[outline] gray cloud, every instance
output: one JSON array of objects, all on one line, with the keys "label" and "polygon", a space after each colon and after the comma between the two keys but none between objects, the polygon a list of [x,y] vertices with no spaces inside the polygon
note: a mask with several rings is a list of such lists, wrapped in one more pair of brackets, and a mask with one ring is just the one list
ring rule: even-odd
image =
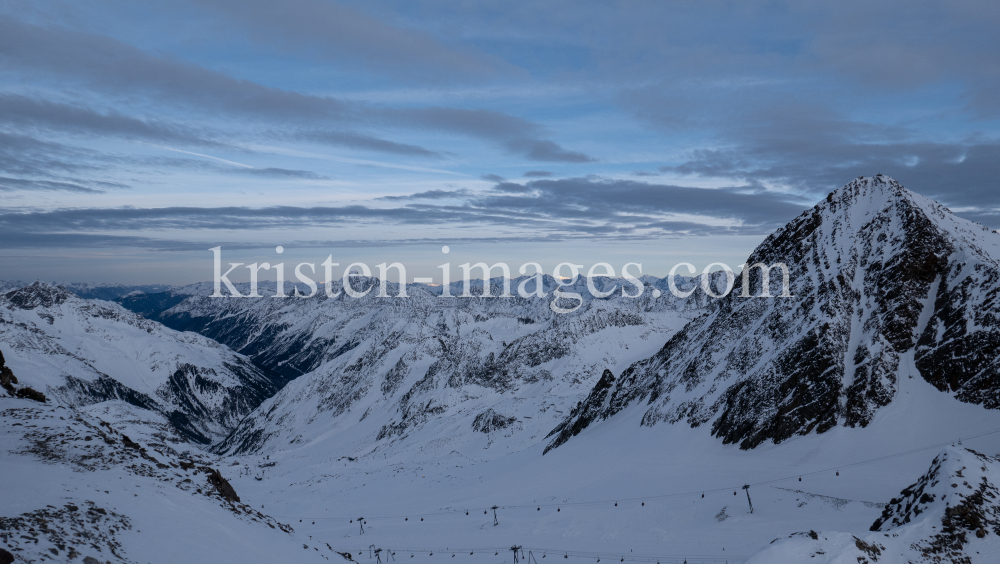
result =
[{"label": "gray cloud", "polygon": [[0,93],[0,123],[20,127],[30,127],[83,134],[121,137],[129,139],[142,139],[163,142],[216,146],[218,143],[184,127],[152,121],[146,121],[115,113],[99,113],[92,110],[14,94]]},{"label": "gray cloud", "polygon": [[495,182],[499,183],[504,181],[505,179],[501,176],[494,174],[483,174],[480,178],[488,181]]},{"label": "gray cloud", "polygon": [[16,191],[20,190],[29,191],[61,191],[87,193],[102,193],[103,190],[91,188],[74,183],[44,180],[34,180],[4,177],[0,176],[0,191]]},{"label": "gray cloud", "polygon": [[612,221],[626,224],[642,222],[633,218],[650,217],[665,213],[702,215],[708,217],[734,219],[744,222],[747,227],[753,226],[767,230],[777,228],[797,215],[812,202],[792,195],[769,192],[754,194],[746,193],[746,188],[705,189],[622,180],[609,180],[593,177],[531,181],[524,185],[505,183],[498,185],[496,192],[484,195],[474,200],[476,205],[487,209],[532,214],[555,218]]},{"label": "gray cloud", "polygon": [[30,136],[6,133],[0,130],[0,172],[10,176],[3,176],[0,180],[0,191],[60,191],[84,193],[101,193],[108,189],[130,188],[125,184],[100,178],[107,167],[100,163],[101,154],[95,151],[37,139]]},{"label": "gray cloud", "polygon": [[[0,93],[0,124],[7,124],[21,128],[30,127],[87,135],[106,136],[174,143],[208,146],[229,146],[224,142],[212,137],[218,137],[218,133],[210,136],[207,132],[195,131],[183,126],[150,120],[143,120],[112,112],[102,113],[89,109],[13,94]],[[391,154],[427,157],[442,157],[441,153],[415,146],[390,141],[355,132],[335,131],[304,131],[290,135],[295,139],[328,145],[342,146]],[[288,136],[271,131],[264,134],[274,137],[283,138]]]},{"label": "gray cloud", "polygon": [[[0,16],[0,68],[33,74],[44,73],[77,80],[91,89],[119,99],[128,99],[134,92],[155,97],[164,102],[210,113],[220,111],[254,116],[258,119],[283,122],[290,120],[313,123],[317,120],[427,129],[470,136],[496,142],[506,150],[533,160],[578,163],[592,161],[587,155],[563,149],[552,141],[541,138],[542,127],[526,120],[497,111],[439,107],[415,108],[379,108],[344,102],[330,97],[305,94],[266,86],[233,77],[186,62],[152,55],[135,47],[107,37],[60,28],[45,28]],[[394,147],[358,137],[355,141],[368,143],[368,148],[379,147],[383,150]]]},{"label": "gray cloud", "polygon": [[385,196],[377,198],[378,200],[395,201],[424,200],[436,200],[454,198],[461,198],[468,197],[472,192],[462,189],[463,190],[448,191],[435,189],[433,190],[406,195],[398,196]]},{"label": "gray cloud", "polygon": [[552,173],[548,171],[540,170],[531,170],[531,171],[524,172],[522,176],[528,178],[542,178],[551,177]]},{"label": "gray cloud", "polygon": [[94,170],[93,166],[84,164],[83,160],[93,157],[97,153],[56,143],[44,141],[24,135],[7,133],[0,131],[0,171],[10,174],[53,177],[71,172],[83,170]]},{"label": "gray cloud", "polygon": [[514,154],[522,155],[531,160],[549,162],[583,163],[595,161],[593,158],[581,153],[567,150],[552,141],[539,138],[544,134],[543,128],[539,125],[518,117],[491,110],[436,107],[425,108],[383,109],[372,111],[373,117],[383,120],[386,124],[407,125],[417,128],[435,129],[453,132],[498,142],[501,147]]},{"label": "gray cloud", "polygon": [[[754,86],[717,93],[710,103],[722,103],[722,109],[713,113],[702,105],[705,101],[687,100],[678,119],[675,98],[658,99],[651,89],[632,99],[644,119],[667,132],[690,127],[710,127],[715,130],[714,139],[703,144],[712,147],[690,150],[680,164],[659,167],[661,171],[760,185],[778,184],[817,199],[860,175],[870,175],[880,172],[894,177],[912,190],[955,207],[975,207],[980,211],[961,212],[970,218],[986,209],[1000,208],[1000,190],[996,189],[996,179],[1000,173],[1000,139],[978,136],[965,140],[941,141],[914,129],[853,119],[817,100],[804,101],[802,96],[776,93],[766,88]],[[685,122],[683,115],[703,116],[698,124]]]},{"label": "gray cloud", "polygon": [[12,135],[0,131],[0,172],[26,177],[41,177],[41,179],[4,177],[0,185],[0,190],[9,191],[19,190],[34,191],[68,191],[98,193],[108,189],[129,188],[125,184],[104,180],[93,176],[115,170],[135,168],[146,170],[153,168],[169,168],[204,171],[211,173],[277,179],[325,180],[329,177],[310,171],[270,167],[251,168],[224,164],[215,161],[185,158],[111,155],[20,135]]},{"label": "gray cloud", "polygon": [[341,65],[348,61],[412,80],[439,80],[467,76],[482,78],[496,75],[498,69],[511,70],[509,65],[498,60],[486,61],[482,55],[472,55],[447,47],[427,33],[389,25],[343,5],[315,0],[289,0],[279,4],[262,0],[198,0],[198,4],[209,7],[241,26],[251,40],[266,42],[284,51],[292,50]]},{"label": "gray cloud", "polygon": [[[572,179],[531,181],[516,191],[510,183],[499,184],[494,191],[482,192],[433,190],[409,195],[379,198],[384,201],[412,202],[398,207],[380,208],[358,205],[335,207],[302,207],[280,206],[257,209],[237,207],[211,208],[176,207],[152,208],[73,209],[23,213],[0,213],[0,234],[19,234],[9,244],[17,246],[17,241],[30,241],[33,246],[42,245],[48,235],[79,233],[85,234],[121,232],[125,244],[130,231],[203,229],[223,232],[252,226],[254,230],[287,229],[358,222],[406,225],[477,225],[521,228],[540,237],[545,233],[558,237],[576,235],[646,239],[665,236],[769,232],[799,214],[809,204],[790,196],[770,193],[746,194],[739,188],[704,189],[595,178]],[[667,214],[690,214],[739,220],[741,227],[719,227],[697,222],[670,219]],[[417,201],[456,200],[451,204],[417,203]],[[151,245],[150,239],[141,236],[136,244]]]},{"label": "gray cloud", "polygon": [[553,142],[547,140],[513,139],[506,143],[507,147],[514,153],[522,154],[531,160],[545,162],[583,163],[596,162],[594,158],[582,153],[564,149]]},{"label": "gray cloud", "polygon": [[260,85],[249,81],[237,79],[190,63],[151,55],[135,47],[107,37],[61,28],[44,28],[0,16],[0,68],[14,68],[29,72],[45,72],[68,78],[75,78],[94,90],[118,97],[140,92],[157,96],[161,99],[205,109],[233,111],[275,118],[333,117],[342,115],[346,110],[345,106],[332,98],[312,96]]},{"label": "gray cloud", "polygon": [[414,145],[399,143],[363,134],[352,132],[330,131],[308,131],[295,133],[292,137],[296,139],[322,144],[372,150],[384,153],[406,156],[428,157],[439,158],[444,156],[442,153]]},{"label": "gray cloud", "polygon": [[286,169],[273,167],[263,168],[230,167],[229,171],[234,174],[252,176],[264,178],[285,179],[327,180],[330,178],[311,171]]},{"label": "gray cloud", "polygon": [[[860,83],[890,92],[946,82],[958,82],[966,91],[965,98],[970,109],[992,117],[1000,116],[1000,101],[995,94],[1000,88],[1000,68],[995,63],[1000,41],[996,31],[1000,26],[1000,6],[988,0],[936,3],[885,2],[876,6],[859,0],[824,6],[824,25],[815,27],[808,40],[808,49],[818,63]],[[886,26],[889,17],[894,25]]]},{"label": "gray cloud", "polygon": [[880,172],[892,176],[914,191],[938,200],[949,206],[980,208],[970,214],[980,213],[983,209],[1000,208],[1000,194],[996,179],[1000,177],[1000,139],[975,139],[966,141],[942,142],[921,140],[911,131],[850,120],[821,109],[783,104],[781,109],[775,107],[755,113],[722,134],[724,148],[691,150],[687,161],[675,166],[664,166],[660,170],[713,178],[736,179],[752,183],[775,183],[787,185],[802,193],[816,197],[840,187],[852,178]]}]

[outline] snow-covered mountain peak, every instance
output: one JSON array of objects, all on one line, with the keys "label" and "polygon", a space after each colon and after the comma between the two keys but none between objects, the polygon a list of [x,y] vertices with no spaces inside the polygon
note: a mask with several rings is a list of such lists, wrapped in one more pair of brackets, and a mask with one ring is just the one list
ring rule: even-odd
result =
[{"label": "snow-covered mountain peak", "polygon": [[679,332],[654,357],[634,364],[605,389],[596,389],[554,432],[553,448],[594,422],[606,419],[629,405],[646,400],[648,407],[642,424],[686,422],[693,426],[711,423],[713,432],[727,442],[751,449],[767,439],[779,442],[798,434],[827,431],[835,426],[863,427],[896,396],[901,378],[921,377],[960,400],[1000,408],[1000,369],[995,362],[1000,349],[1000,237],[982,226],[957,217],[942,205],[909,191],[887,176],[854,179],[768,237],[748,258],[748,265],[787,265],[791,297],[782,297],[780,269],[770,271],[768,297],[764,297],[762,269],[752,266],[727,297],[708,304],[705,313]]},{"label": "snow-covered mountain peak", "polygon": [[12,304],[22,309],[33,309],[39,307],[50,307],[61,304],[72,299],[79,299],[64,288],[52,285],[42,281],[36,281],[30,285],[10,291],[6,295],[7,300]]}]

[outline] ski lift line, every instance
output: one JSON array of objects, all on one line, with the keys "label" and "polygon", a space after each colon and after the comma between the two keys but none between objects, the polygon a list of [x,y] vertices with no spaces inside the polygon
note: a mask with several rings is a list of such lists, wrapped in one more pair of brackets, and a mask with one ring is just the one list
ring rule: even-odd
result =
[{"label": "ski lift line", "polygon": [[[517,509],[551,507],[603,505],[625,502],[635,502],[691,496],[699,496],[705,493],[713,493],[740,490],[745,485],[752,487],[772,484],[785,481],[796,480],[802,477],[818,475],[878,462],[956,443],[960,440],[969,440],[1000,433],[1000,428],[955,439],[869,459],[804,473],[747,484],[710,489],[701,489],[694,491],[660,494],[641,497],[554,503],[536,503],[521,505],[509,505],[497,506],[498,509]],[[409,517],[426,517],[441,516],[466,512],[465,508],[425,513],[413,513],[389,516],[367,517],[365,521],[372,519],[382,520],[393,519],[403,519]],[[349,520],[355,518],[326,516],[322,517],[275,517],[276,519],[341,520]],[[503,549],[510,551],[509,546]]]},{"label": "ski lift line", "polygon": [[[604,558],[622,559],[634,562],[660,562],[686,559],[690,562],[710,562],[723,561],[738,562],[749,557],[738,555],[706,555],[702,554],[672,555],[659,555],[644,553],[617,552],[584,551],[531,547],[517,545],[518,552],[531,552],[544,554],[551,553],[555,556],[563,555],[578,558],[587,558],[591,559]],[[490,551],[499,552],[509,552],[514,548],[510,546],[494,547],[394,547],[391,552],[401,552],[415,554],[427,554],[434,553],[447,554],[468,552],[486,554]],[[344,548],[342,552],[351,552],[350,548]]]}]

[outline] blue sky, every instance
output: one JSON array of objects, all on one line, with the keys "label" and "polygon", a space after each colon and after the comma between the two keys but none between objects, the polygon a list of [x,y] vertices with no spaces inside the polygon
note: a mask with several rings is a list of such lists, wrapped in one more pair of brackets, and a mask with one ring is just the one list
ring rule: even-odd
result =
[{"label": "blue sky", "polygon": [[987,226],[1000,228],[1000,64],[1000,5],[995,2],[589,2],[285,1],[57,2],[9,0],[0,4],[0,261],[4,278],[137,283],[185,283],[211,278],[211,247],[221,244],[232,261],[274,260],[274,246],[283,244],[285,261],[405,262],[411,276],[435,276],[444,244],[454,249],[446,260],[558,263],[641,262],[646,274],[663,275],[678,261],[739,264],[765,236],[853,177],[881,172]]}]

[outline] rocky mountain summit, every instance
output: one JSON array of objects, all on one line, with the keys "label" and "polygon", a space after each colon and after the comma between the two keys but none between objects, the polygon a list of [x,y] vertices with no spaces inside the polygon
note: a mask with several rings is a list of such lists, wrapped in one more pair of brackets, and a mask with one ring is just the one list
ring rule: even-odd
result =
[{"label": "rocky mountain summit", "polygon": [[827,431],[835,426],[864,427],[898,392],[900,375],[919,375],[943,392],[990,409],[1000,408],[1000,234],[956,216],[939,204],[911,192],[889,177],[878,175],[854,180],[768,237],[748,258],[748,265],[784,263],[789,269],[790,297],[781,297],[781,271],[770,270],[768,297],[762,297],[764,279],[761,268],[752,268],[746,280],[738,276],[732,294],[708,303],[703,313],[670,339],[657,354],[636,363],[617,376],[607,372],[581,404],[552,431],[549,449],[559,446],[591,424],[614,416],[628,405],[646,403],[642,425],[683,422],[693,427],[710,424],[714,435],[747,450],[769,440],[780,442],[796,435]]}]

